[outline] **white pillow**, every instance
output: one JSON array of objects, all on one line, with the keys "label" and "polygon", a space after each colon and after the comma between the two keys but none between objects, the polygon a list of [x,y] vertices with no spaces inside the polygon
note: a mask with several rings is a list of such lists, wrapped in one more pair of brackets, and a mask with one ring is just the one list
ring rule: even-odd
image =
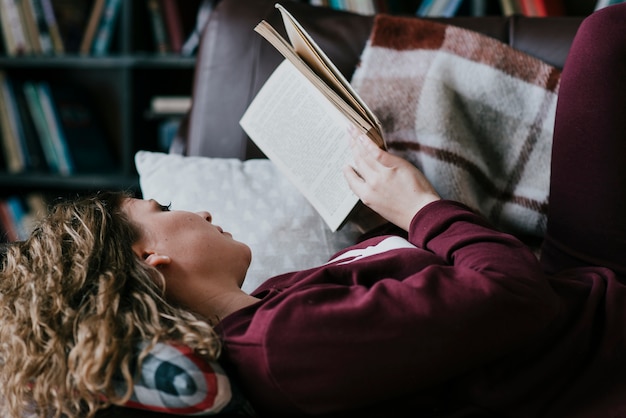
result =
[{"label": "white pillow", "polygon": [[234,238],[249,245],[252,251],[252,262],[242,288],[249,293],[270,277],[290,271],[305,269],[323,264],[336,252],[355,242],[359,234],[358,229],[349,223],[339,231],[332,233],[311,205],[268,159],[242,161],[235,159],[192,157],[145,151],[139,151],[135,156],[135,164],[140,177],[140,185],[143,198],[156,200],[162,204],[171,204],[172,210],[209,211],[213,217],[213,222],[233,234]]}]

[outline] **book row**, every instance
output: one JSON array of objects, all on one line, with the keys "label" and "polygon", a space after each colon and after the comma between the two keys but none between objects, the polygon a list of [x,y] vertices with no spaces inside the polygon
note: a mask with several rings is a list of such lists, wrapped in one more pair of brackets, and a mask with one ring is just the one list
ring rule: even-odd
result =
[{"label": "book row", "polygon": [[[535,17],[560,16],[566,14],[566,0],[501,0],[497,1],[479,0],[427,0],[415,1],[377,0],[310,0],[309,3],[313,5],[327,7],[369,15],[380,13],[409,13],[424,17],[450,17],[459,15],[470,16],[482,16],[498,14],[507,15],[512,15],[516,14]],[[597,0],[594,10],[610,5],[623,2],[625,0]]]},{"label": "book row", "polygon": [[36,54],[58,55],[68,53],[81,53],[98,55],[108,53],[113,35],[114,26],[119,16],[122,0],[96,0],[92,2],[79,0],[0,0],[0,23],[6,54],[10,56]]},{"label": "book row", "polygon": [[40,81],[15,81],[0,70],[0,165],[4,171],[14,174],[28,171],[52,173],[63,175],[110,172],[116,169],[114,154],[110,148],[105,134],[97,119],[89,98],[85,92],[70,86]]},{"label": "book row", "polygon": [[[123,10],[124,3],[120,0],[0,0],[0,30],[6,55],[12,56],[40,54],[45,55],[82,54],[98,56],[110,53],[115,36],[117,23]],[[168,53],[182,53],[186,42],[185,37],[193,35],[196,17],[204,9],[211,8],[215,0],[203,0],[198,11],[197,3],[179,0],[144,0],[143,10],[137,10],[145,14],[147,21],[146,30],[152,37],[155,52]]]}]

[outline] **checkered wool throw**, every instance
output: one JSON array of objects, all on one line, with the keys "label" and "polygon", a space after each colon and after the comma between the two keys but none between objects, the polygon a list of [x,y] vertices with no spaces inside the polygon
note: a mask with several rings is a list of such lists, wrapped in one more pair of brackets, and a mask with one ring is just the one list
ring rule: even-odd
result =
[{"label": "checkered wool throw", "polygon": [[390,152],[401,155],[422,169],[443,197],[463,202],[484,215],[497,227],[522,237],[540,239],[545,231],[548,198],[552,136],[560,70],[494,39],[469,30],[421,19],[383,15],[377,15],[372,32],[352,81],[354,87],[381,121]]}]

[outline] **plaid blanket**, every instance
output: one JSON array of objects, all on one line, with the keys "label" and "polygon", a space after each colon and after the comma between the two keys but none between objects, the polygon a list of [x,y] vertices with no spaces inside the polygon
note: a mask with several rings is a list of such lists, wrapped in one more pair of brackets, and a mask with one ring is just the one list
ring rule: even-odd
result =
[{"label": "plaid blanket", "polygon": [[469,30],[421,19],[383,15],[377,15],[372,32],[352,81],[354,87],[381,121],[388,147],[392,153],[401,155],[422,169],[443,197],[463,202],[484,215],[497,227],[522,237],[541,239],[545,231],[548,199],[552,135],[560,71],[535,58],[514,49],[494,39]]}]

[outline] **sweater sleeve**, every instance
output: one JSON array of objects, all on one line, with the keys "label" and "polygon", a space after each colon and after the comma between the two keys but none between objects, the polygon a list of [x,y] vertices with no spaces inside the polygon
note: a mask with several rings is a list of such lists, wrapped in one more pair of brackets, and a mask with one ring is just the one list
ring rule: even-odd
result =
[{"label": "sweater sleeve", "polygon": [[392,259],[372,257],[361,265],[356,262],[328,267],[323,273],[352,279],[353,286],[329,281],[321,285],[304,286],[299,292],[288,293],[258,310],[251,328],[261,335],[259,351],[263,354],[250,356],[250,370],[262,370],[253,378],[267,381],[266,389],[258,388],[257,398],[270,403],[275,399],[290,400],[294,409],[314,414],[352,408],[406,395],[438,385],[497,358],[524,343],[545,328],[555,313],[557,301],[534,255],[512,236],[495,231],[481,218],[462,205],[440,200],[425,207],[413,219],[409,233],[409,241],[418,248],[400,248]]}]

